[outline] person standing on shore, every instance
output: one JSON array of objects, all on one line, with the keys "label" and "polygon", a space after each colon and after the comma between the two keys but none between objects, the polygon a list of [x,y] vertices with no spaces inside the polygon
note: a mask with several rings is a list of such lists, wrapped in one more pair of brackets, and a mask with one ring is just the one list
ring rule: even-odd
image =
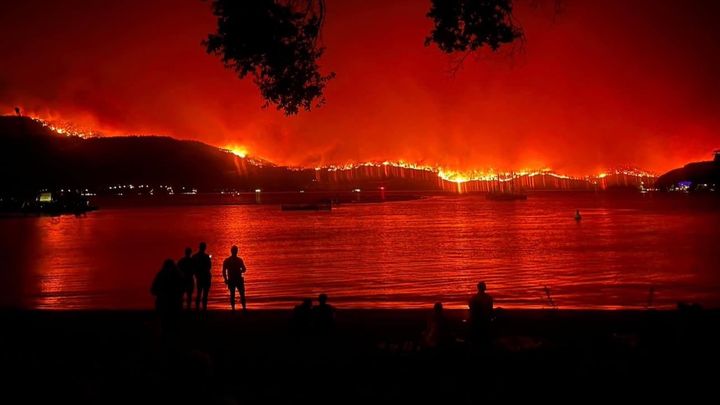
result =
[{"label": "person standing on shore", "polygon": [[202,307],[204,311],[206,311],[209,291],[211,284],[211,257],[206,252],[207,246],[205,242],[201,242],[199,245],[199,250],[196,254],[192,256],[194,264],[194,272],[197,290],[196,301],[196,310],[200,310],[200,303],[202,300]]},{"label": "person standing on shore", "polygon": [[223,279],[228,287],[230,294],[230,302],[232,311],[235,311],[235,294],[236,288],[240,295],[241,303],[244,313],[247,312],[244,281],[244,274],[247,270],[242,258],[238,256],[238,247],[234,245],[231,248],[231,256],[230,256],[224,260],[222,270]]},{"label": "person standing on shore", "polygon": [[184,279],[184,285],[183,296],[186,295],[187,309],[190,310],[192,303],[192,297],[194,290],[195,281],[194,280],[194,263],[192,257],[192,248],[187,247],[184,252],[185,256],[178,261],[177,266]]},{"label": "person standing on shore", "polygon": [[470,334],[471,340],[484,346],[490,343],[490,325],[493,315],[493,297],[486,293],[486,283],[481,281],[477,285],[477,293],[470,299],[468,304],[469,308],[470,322]]},{"label": "person standing on shore", "polygon": [[167,259],[164,263],[160,271],[156,274],[151,287],[151,294],[155,296],[155,306],[161,322],[161,326],[164,332],[168,332],[173,328],[176,318],[182,307],[182,297],[184,285],[182,277],[173,259]]}]

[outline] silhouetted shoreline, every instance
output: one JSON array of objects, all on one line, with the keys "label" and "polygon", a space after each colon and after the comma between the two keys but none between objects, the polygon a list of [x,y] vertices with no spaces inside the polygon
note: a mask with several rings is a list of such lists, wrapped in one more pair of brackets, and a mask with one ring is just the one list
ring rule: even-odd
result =
[{"label": "silhouetted shoreline", "polygon": [[[462,193],[504,190],[495,180],[481,177],[459,181],[454,177],[442,177],[440,168],[396,162],[357,162],[353,165],[313,167],[292,167],[279,165],[254,157],[241,157],[227,150],[195,141],[180,140],[162,136],[125,136],[99,137],[61,136],[42,122],[28,116],[0,116],[0,151],[5,159],[0,159],[0,173],[22,173],[22,176],[0,176],[0,191],[10,196],[33,194],[41,189],[70,189],[87,190],[98,195],[174,194],[230,190],[250,192],[255,190],[284,192],[307,191],[344,192],[359,188],[364,191],[414,191]],[[619,168],[592,178],[572,177],[547,171],[519,174],[503,178],[510,189],[524,192],[545,190],[592,191],[618,189],[639,191],[654,182],[655,176],[642,171]]]},{"label": "silhouetted shoreline", "polygon": [[[152,311],[1,311],[0,321],[5,326],[3,352],[5,370],[13,370],[4,392],[21,393],[31,402],[67,399],[87,403],[122,403],[128,401],[159,403],[262,403],[324,403],[378,401],[423,403],[436,398],[444,403],[470,403],[485,400],[575,398],[577,394],[602,398],[659,398],[680,394],[687,402],[712,390],[718,356],[718,310],[705,310],[692,314],[669,311],[506,310],[498,317],[493,348],[487,353],[473,353],[461,342],[443,352],[423,350],[418,344],[429,310],[338,310],[336,334],[331,342],[321,347],[294,339],[287,329],[291,311],[250,311],[246,316],[228,311],[210,311],[206,314],[184,313],[175,338],[163,339]],[[466,311],[446,310],[452,331],[462,327]],[[39,385],[48,389],[26,391],[22,387]]]}]

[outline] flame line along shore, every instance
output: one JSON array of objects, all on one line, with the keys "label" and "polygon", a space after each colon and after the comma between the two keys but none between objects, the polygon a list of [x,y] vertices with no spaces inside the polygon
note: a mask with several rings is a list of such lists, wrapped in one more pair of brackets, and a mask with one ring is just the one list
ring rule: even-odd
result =
[{"label": "flame line along shore", "polygon": [[558,174],[548,170],[525,171],[498,173],[484,173],[476,172],[469,175],[463,173],[451,172],[427,166],[418,166],[402,162],[398,163],[389,162],[350,165],[321,167],[315,169],[316,182],[323,184],[348,184],[364,180],[403,179],[410,180],[418,184],[425,184],[435,189],[459,193],[472,192],[510,192],[520,190],[602,190],[614,188],[630,188],[643,191],[653,188],[656,178],[653,174],[633,169],[619,169],[606,172],[596,176],[574,177]]},{"label": "flame line along shore", "polygon": [[[502,171],[494,169],[484,170],[470,170],[464,171],[450,169],[439,165],[435,166],[423,164],[410,163],[402,160],[395,161],[388,160],[384,161],[371,161],[338,165],[327,165],[314,168],[316,172],[350,172],[365,168],[379,168],[404,169],[429,173],[435,175],[440,183],[442,189],[448,188],[446,183],[456,183],[458,191],[486,191],[494,189],[489,184],[495,182],[499,184],[520,182],[517,186],[534,188],[533,178],[540,177],[544,186],[547,178],[557,181],[574,182],[580,182],[606,189],[607,177],[623,177],[618,181],[613,181],[614,184],[638,186],[645,186],[652,185],[657,177],[657,174],[634,168],[627,167],[608,170],[599,174],[583,176],[573,176],[557,173],[548,168],[538,169],[526,169],[515,171]],[[81,129],[69,123],[56,123],[37,118],[31,118],[43,126],[60,135],[84,138],[100,136],[99,132]],[[256,159],[249,155],[247,148],[235,145],[218,148],[226,152],[257,166],[276,165],[261,159]],[[306,167],[288,167],[287,170],[296,171],[313,170]],[[468,190],[463,190],[473,183],[487,183],[483,186],[472,187]],[[556,188],[565,188],[560,184],[556,184]]]},{"label": "flame line along shore", "polygon": [[[657,177],[657,174],[649,172],[636,168],[619,168],[606,171],[596,175],[580,176],[571,176],[557,173],[548,168],[531,170],[525,169],[517,171],[481,170],[459,171],[436,166],[409,163],[401,160],[399,161],[371,161],[356,163],[349,163],[342,165],[328,165],[315,167],[315,172],[350,172],[365,168],[383,168],[406,169],[415,171],[431,173],[437,176],[440,181],[460,184],[476,182],[490,182],[507,183],[523,178],[532,178],[538,176],[548,176],[558,180],[581,181],[596,185],[601,185],[607,177],[618,176],[628,177],[640,180],[628,182],[634,185],[652,185]],[[246,147],[226,147],[221,149],[242,159],[261,166],[263,162],[249,157]],[[288,170],[300,171],[309,170],[305,167],[287,167]],[[625,180],[626,185],[631,185]]]},{"label": "flame line along shore", "polygon": [[343,165],[332,165],[316,167],[315,170],[339,171],[356,169],[364,167],[378,167],[389,166],[399,168],[418,170],[435,173],[443,180],[457,183],[461,183],[475,181],[493,181],[506,182],[523,177],[532,177],[540,175],[546,175],[561,179],[584,180],[602,179],[611,175],[624,175],[637,177],[656,178],[656,174],[648,172],[635,168],[621,168],[610,170],[596,175],[580,176],[571,176],[557,173],[548,168],[542,169],[525,169],[517,171],[502,171],[494,170],[482,171],[478,170],[460,171],[444,168],[440,166],[421,165],[399,161],[385,161],[381,162],[370,162],[354,163]]}]

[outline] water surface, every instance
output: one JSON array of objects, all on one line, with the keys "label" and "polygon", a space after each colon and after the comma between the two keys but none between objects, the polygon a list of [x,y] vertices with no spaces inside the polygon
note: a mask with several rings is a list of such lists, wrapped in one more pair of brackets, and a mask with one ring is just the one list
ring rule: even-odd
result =
[{"label": "water surface", "polygon": [[[552,301],[561,308],[644,308],[650,299],[655,307],[669,307],[679,300],[692,300],[710,307],[720,306],[720,212],[717,199],[683,195],[600,194],[590,193],[541,193],[519,202],[493,202],[478,196],[445,196],[380,204],[346,204],[331,212],[282,212],[277,205],[110,206],[82,217],[45,217],[0,219],[2,267],[0,275],[0,305],[47,309],[152,308],[149,284],[165,258],[180,258],[183,248],[206,240],[214,261],[210,307],[227,308],[227,291],[222,283],[220,265],[233,243],[238,245],[248,266],[246,282],[250,308],[287,308],[303,297],[325,292],[340,307],[427,307],[437,300],[456,307],[463,306],[478,280],[486,281],[499,306],[543,308],[551,305],[543,287],[548,286]],[[572,219],[575,209],[580,209],[584,219],[578,224]]]}]

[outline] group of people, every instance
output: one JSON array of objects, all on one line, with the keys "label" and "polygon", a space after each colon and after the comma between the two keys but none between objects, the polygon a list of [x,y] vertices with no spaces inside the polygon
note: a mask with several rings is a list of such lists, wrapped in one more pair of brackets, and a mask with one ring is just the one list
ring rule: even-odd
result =
[{"label": "group of people", "polygon": [[[489,342],[491,338],[491,326],[494,316],[493,297],[486,292],[487,287],[486,283],[481,281],[477,285],[477,293],[472,296],[468,303],[469,312],[468,327],[468,337],[472,343],[482,346],[486,346]],[[435,348],[445,346],[451,339],[450,329],[446,318],[443,312],[443,306],[441,302],[437,302],[434,306],[433,311],[428,319],[426,328],[423,334],[423,343],[426,348]]]},{"label": "group of people", "polygon": [[[172,259],[167,259],[152,283],[151,292],[155,297],[157,310],[161,315],[170,315],[182,310],[184,303],[191,309],[193,294],[196,290],[195,303],[196,310],[207,310],[208,295],[212,279],[212,258],[206,251],[208,246],[202,241],[194,255],[190,247],[185,249],[184,256],[176,262]],[[302,335],[312,331],[319,334],[327,334],[335,328],[335,308],[327,302],[328,298],[326,294],[319,294],[317,305],[313,305],[312,299],[305,299],[293,309],[291,324],[294,332]],[[492,322],[494,316],[493,299],[486,291],[486,282],[478,282],[477,293],[468,301],[469,315],[469,323],[468,336],[472,342],[483,344],[489,342]],[[247,312],[244,277],[247,269],[237,246],[231,246],[230,255],[222,263],[222,277],[228,288],[231,308],[235,312],[235,296],[239,293],[243,312]],[[450,335],[443,309],[443,304],[439,302],[434,305],[433,311],[428,320],[426,329],[423,334],[423,341],[426,347],[439,347],[448,342]]]},{"label": "group of people", "polygon": [[327,302],[329,297],[325,294],[318,295],[318,304],[314,306],[311,298],[305,299],[293,309],[291,320],[291,326],[292,332],[299,336],[302,336],[312,332],[319,334],[325,334],[329,333],[334,329],[335,323],[335,308]]},{"label": "group of people", "polygon": [[[196,290],[195,303],[196,310],[200,310],[202,303],[202,310],[207,310],[208,295],[212,280],[212,263],[211,256],[206,252],[207,246],[205,242],[200,242],[197,253],[193,254],[191,247],[186,248],[183,257],[176,262],[172,259],[167,259],[153,280],[151,292],[155,297],[157,311],[162,314],[169,314],[182,310],[183,304],[187,303],[187,309],[191,309],[193,294]],[[247,311],[245,294],[244,275],[247,269],[242,258],[238,256],[239,250],[237,246],[232,246],[230,251],[231,255],[224,260],[222,268],[223,279],[229,290],[231,309],[235,311],[235,301],[236,291],[239,292],[243,312]]]}]

